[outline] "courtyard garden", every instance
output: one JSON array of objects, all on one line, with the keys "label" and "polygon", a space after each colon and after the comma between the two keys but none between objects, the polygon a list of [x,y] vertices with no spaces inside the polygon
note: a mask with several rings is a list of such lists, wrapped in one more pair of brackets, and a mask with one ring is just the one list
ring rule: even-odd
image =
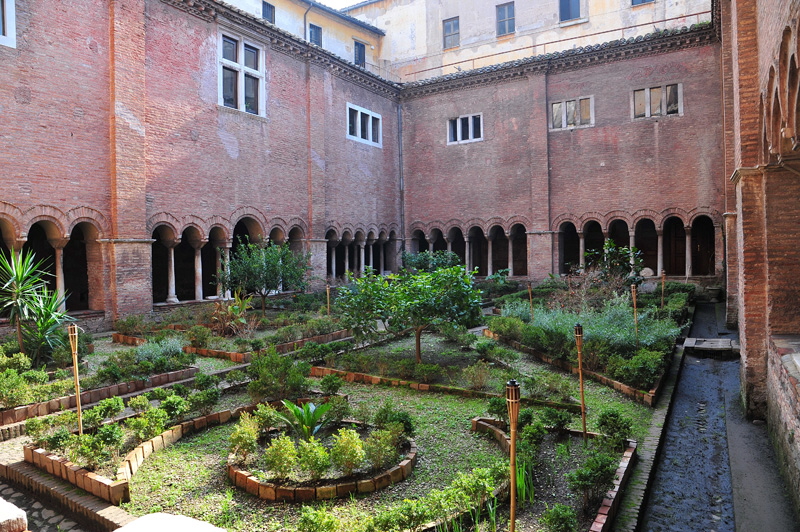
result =
[{"label": "courtyard garden", "polygon": [[[625,264],[599,263],[590,271],[526,288],[499,274],[478,284],[444,252],[405,258],[409,269],[391,278],[365,273],[333,293],[305,293],[302,271],[293,277],[279,272],[257,279],[232,267],[224,281],[234,299],[154,316],[132,316],[116,322],[117,342],[84,334],[79,346],[81,381],[86,396],[81,435],[76,412],[67,410],[43,418],[38,408],[25,425],[34,444],[61,462],[52,470],[84,470],[108,478],[108,486],[126,484],[116,501],[134,515],[163,511],[195,517],[229,530],[366,531],[437,530],[504,530],[508,525],[508,456],[498,438],[474,430],[477,422],[507,430],[506,383],[513,379],[521,384],[517,478],[518,530],[588,530],[607,491],[612,488],[627,442],[645,437],[652,415],[641,394],[654,394],[686,319],[693,287],[676,283],[637,295],[625,248],[605,253]],[[31,354],[25,335],[5,339],[0,355],[0,406],[11,411],[33,402],[56,403],[50,413],[71,408],[71,352],[64,336]],[[586,423],[593,438],[583,439],[574,325],[583,323],[582,368],[598,378],[585,382]],[[273,260],[262,256],[253,262],[285,264],[288,258],[278,253]],[[613,389],[614,380],[633,390],[629,396]],[[29,327],[33,319],[18,312],[18,324]]]}]

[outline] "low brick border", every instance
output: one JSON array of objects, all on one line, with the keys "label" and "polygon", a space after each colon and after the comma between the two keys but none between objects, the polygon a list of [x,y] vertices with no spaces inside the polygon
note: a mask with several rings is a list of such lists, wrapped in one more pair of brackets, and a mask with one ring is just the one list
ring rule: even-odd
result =
[{"label": "low brick border", "polygon": [[[626,449],[617,469],[613,488],[606,493],[596,516],[588,532],[610,532],[612,524],[620,505],[622,490],[626,485],[631,476],[636,459],[637,442],[633,440],[626,440]],[[502,421],[490,418],[472,418],[472,431],[490,434],[497,441],[504,453],[510,453],[510,437],[501,429]],[[569,433],[574,436],[582,436],[582,432],[569,429]],[[588,433],[593,438],[600,435],[596,433]]]},{"label": "low brick border", "polygon": [[[186,369],[152,376],[145,380],[136,380],[81,392],[81,401],[83,405],[95,403],[103,399],[123,394],[131,393],[190,378],[197,373],[198,368],[192,367]],[[40,417],[76,407],[76,395],[70,395],[39,403],[19,406],[0,412],[0,426],[21,422],[33,417]]]},{"label": "low brick border", "polygon": [[[319,366],[312,366],[310,376],[320,378],[331,374],[340,375],[345,381],[376,385],[397,386],[407,387],[419,391],[428,391],[475,398],[503,397],[499,394],[436,384],[426,384],[397,378],[383,377],[362,373],[352,372]],[[576,412],[580,412],[580,404],[561,403],[530,398],[521,398],[522,404],[545,406]]]},{"label": "low brick border", "polygon": [[410,476],[417,462],[417,446],[413,440],[409,440],[410,444],[409,452],[403,457],[399,464],[371,478],[356,481],[335,483],[314,487],[301,487],[285,486],[274,483],[259,481],[252,473],[233,464],[228,463],[227,468],[228,477],[235,486],[253,495],[269,502],[307,502],[315,500],[326,500],[346,497],[353,493],[369,493],[380,490],[403,481]]},{"label": "low brick border", "polygon": [[[664,376],[668,371],[668,367],[658,380],[653,388],[646,392],[627,385],[598,373],[583,369],[583,376],[614,389],[636,401],[651,407],[655,405],[663,386]],[[565,361],[549,357],[530,347],[513,340],[507,339],[485,328],[482,333],[487,337],[506,344],[515,349],[530,355],[540,361],[574,374],[578,374],[578,368]]]}]

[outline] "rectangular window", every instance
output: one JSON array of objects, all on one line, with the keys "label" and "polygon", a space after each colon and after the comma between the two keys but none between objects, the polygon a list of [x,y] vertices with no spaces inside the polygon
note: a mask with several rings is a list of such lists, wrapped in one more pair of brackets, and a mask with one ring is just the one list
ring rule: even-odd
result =
[{"label": "rectangular window", "polygon": [[482,123],[482,114],[475,114],[473,115],[466,115],[450,119],[448,123],[448,131],[447,144],[458,144],[483,140]]},{"label": "rectangular window", "polygon": [[497,22],[497,35],[500,36],[510,34],[515,32],[514,2],[509,3],[496,6]]},{"label": "rectangular window", "polygon": [[273,24],[275,23],[275,7],[271,4],[265,1],[262,1],[262,18],[269,22]]},{"label": "rectangular window", "polygon": [[642,5],[645,4],[653,2],[655,0],[632,0],[632,6]]},{"label": "rectangular window", "polygon": [[0,46],[8,46],[6,47],[16,48],[16,35],[15,12],[15,0],[0,0]]},{"label": "rectangular window", "polygon": [[354,40],[354,63],[358,66],[364,68],[366,65],[366,48],[365,44]]},{"label": "rectangular window", "polygon": [[322,45],[322,28],[313,24],[309,24],[309,41],[314,44],[321,47]]},{"label": "rectangular window", "polygon": [[347,105],[347,117],[348,121],[347,134],[347,138],[378,147],[382,147],[382,136],[381,115],[349,103]]},{"label": "rectangular window", "polygon": [[459,18],[455,17],[443,21],[443,45],[444,49],[454,48],[459,47],[460,43]]},{"label": "rectangular window", "polygon": [[565,21],[572,20],[580,18],[580,0],[560,0],[560,19],[562,22]]},{"label": "rectangular window", "polygon": [[575,99],[550,103],[550,129],[570,129],[580,127],[588,127],[594,125],[594,118],[593,97],[584,97]]},{"label": "rectangular window", "polygon": [[682,84],[671,84],[662,86],[652,87],[645,89],[638,89],[633,91],[633,118],[642,118],[655,117],[667,115],[682,115]]},{"label": "rectangular window", "polygon": [[266,111],[263,102],[264,87],[265,79],[262,49],[253,43],[248,43],[238,37],[222,34],[220,38],[219,61],[220,67],[219,104],[230,108],[249,113],[264,116]]}]

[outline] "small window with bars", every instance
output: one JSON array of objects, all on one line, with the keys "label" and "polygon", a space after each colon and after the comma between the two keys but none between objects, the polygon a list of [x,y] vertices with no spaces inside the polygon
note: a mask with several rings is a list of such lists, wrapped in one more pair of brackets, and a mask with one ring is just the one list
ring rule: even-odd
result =
[{"label": "small window with bars", "polygon": [[358,66],[364,68],[366,65],[366,48],[365,44],[354,40],[354,63]]},{"label": "small window with bars", "polygon": [[314,44],[321,47],[322,45],[322,28],[313,24],[309,24],[309,41]]},{"label": "small window with bars", "polygon": [[262,1],[262,18],[269,22],[273,24],[275,23],[275,6],[265,1]]}]

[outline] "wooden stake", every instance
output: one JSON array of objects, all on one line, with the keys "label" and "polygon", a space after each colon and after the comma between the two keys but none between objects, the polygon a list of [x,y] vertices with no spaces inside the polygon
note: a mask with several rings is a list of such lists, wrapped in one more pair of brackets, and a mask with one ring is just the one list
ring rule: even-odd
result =
[{"label": "wooden stake", "polygon": [[517,482],[516,473],[516,441],[518,420],[520,403],[520,387],[516,380],[513,379],[507,382],[506,391],[506,397],[509,420],[510,434],[510,505],[509,532],[515,532],[516,502],[516,486]]},{"label": "wooden stake", "polygon": [[584,390],[584,380],[582,370],[582,358],[583,330],[581,324],[575,324],[575,336],[578,358],[578,366],[580,394],[583,437],[585,444],[588,440],[586,421],[586,414]]},{"label": "wooden stake", "polygon": [[331,313],[330,292],[331,294],[330,286],[329,284],[326,285],[327,303],[327,313],[329,317]]},{"label": "wooden stake", "polygon": [[530,322],[533,323],[534,319],[534,311],[532,299],[532,286],[530,281],[528,281],[528,292],[529,296],[530,314]]},{"label": "wooden stake", "polygon": [[662,268],[661,275],[661,309],[665,308],[664,307],[665,285],[666,271]]},{"label": "wooden stake", "polygon": [[636,284],[631,284],[631,290],[633,302],[634,319],[635,327],[635,334],[637,350],[639,346],[638,327],[638,323],[637,300],[637,289]]},{"label": "wooden stake", "polygon": [[78,327],[74,324],[70,324],[68,328],[70,344],[72,352],[74,382],[76,397],[76,402],[79,434],[83,435],[82,424],[82,414],[80,388],[78,366]]}]

